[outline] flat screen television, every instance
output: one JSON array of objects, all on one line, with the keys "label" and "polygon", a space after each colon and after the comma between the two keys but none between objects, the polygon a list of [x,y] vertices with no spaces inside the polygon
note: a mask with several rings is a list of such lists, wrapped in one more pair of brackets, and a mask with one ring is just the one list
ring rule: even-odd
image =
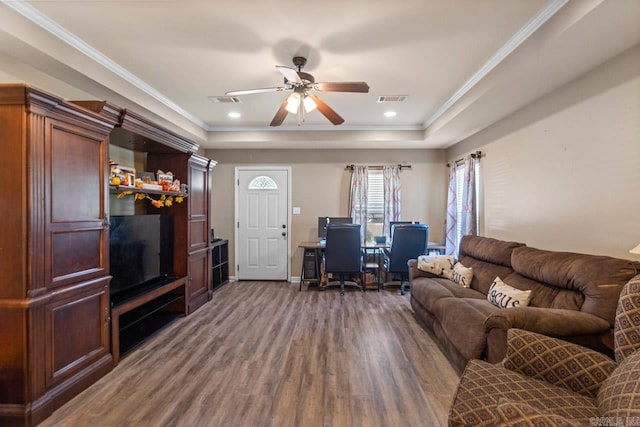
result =
[{"label": "flat screen television", "polygon": [[162,282],[173,275],[173,217],[165,214],[150,214],[148,215],[128,215],[124,216],[116,215],[110,216],[109,236],[110,240],[110,273],[113,277],[110,286],[111,299],[116,301],[125,295],[147,287],[152,287],[155,282]]},{"label": "flat screen television", "polygon": [[352,217],[329,217],[325,216],[323,217],[318,217],[318,236],[321,240],[326,238],[326,227],[328,223],[349,224],[353,223]]}]

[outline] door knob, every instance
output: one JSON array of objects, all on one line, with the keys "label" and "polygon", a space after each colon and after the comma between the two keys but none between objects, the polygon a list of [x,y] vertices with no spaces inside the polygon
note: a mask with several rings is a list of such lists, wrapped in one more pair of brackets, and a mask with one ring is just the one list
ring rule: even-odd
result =
[{"label": "door knob", "polygon": [[286,232],[282,232],[282,236],[285,237],[286,236]]}]

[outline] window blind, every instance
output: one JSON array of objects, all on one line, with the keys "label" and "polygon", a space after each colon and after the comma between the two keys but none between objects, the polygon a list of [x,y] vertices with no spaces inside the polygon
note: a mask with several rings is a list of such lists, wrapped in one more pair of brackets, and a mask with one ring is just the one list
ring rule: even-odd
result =
[{"label": "window blind", "polygon": [[369,170],[368,172],[367,213],[369,222],[378,223],[382,223],[384,220],[384,182],[382,170]]}]

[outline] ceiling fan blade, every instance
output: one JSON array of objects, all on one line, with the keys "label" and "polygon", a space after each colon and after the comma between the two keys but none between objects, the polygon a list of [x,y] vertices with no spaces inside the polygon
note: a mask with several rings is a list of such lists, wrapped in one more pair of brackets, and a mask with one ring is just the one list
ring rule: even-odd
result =
[{"label": "ceiling fan blade", "polygon": [[286,89],[285,87],[270,87],[266,88],[260,88],[243,90],[229,91],[225,93],[225,95],[230,96],[243,95],[270,92],[282,91]]},{"label": "ceiling fan blade", "polygon": [[285,78],[288,81],[299,85],[303,84],[303,82],[295,69],[289,67],[281,66],[276,66],[276,67]]},{"label": "ceiling fan blade", "polygon": [[270,124],[270,126],[274,127],[279,126],[282,124],[288,113],[286,109],[288,98],[285,98],[280,107],[276,113]]},{"label": "ceiling fan blade", "polygon": [[312,94],[308,94],[315,102],[319,111],[334,125],[338,125],[343,124],[344,120],[341,116],[325,103],[322,99],[317,96]]},{"label": "ceiling fan blade", "polygon": [[337,92],[346,92],[369,93],[369,85],[365,82],[321,82],[315,84],[314,87],[315,89],[320,91]]}]

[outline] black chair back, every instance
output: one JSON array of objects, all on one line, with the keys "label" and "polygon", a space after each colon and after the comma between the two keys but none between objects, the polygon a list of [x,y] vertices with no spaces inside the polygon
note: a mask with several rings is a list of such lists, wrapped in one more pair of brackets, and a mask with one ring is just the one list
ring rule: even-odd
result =
[{"label": "black chair back", "polygon": [[394,229],[396,225],[418,224],[419,224],[419,222],[413,221],[390,221],[389,224],[389,236],[391,240],[393,239],[393,235]]},{"label": "black chair back", "polygon": [[333,224],[329,223],[327,227],[325,250],[325,271],[328,273],[356,273],[361,271],[361,266],[362,262],[361,255],[360,232],[360,224]]},{"label": "black chair back", "polygon": [[394,234],[389,254],[390,262],[387,270],[392,273],[408,273],[408,268],[407,263],[409,259],[415,259],[427,252],[428,236],[429,226],[421,224],[398,224],[394,226]]}]

